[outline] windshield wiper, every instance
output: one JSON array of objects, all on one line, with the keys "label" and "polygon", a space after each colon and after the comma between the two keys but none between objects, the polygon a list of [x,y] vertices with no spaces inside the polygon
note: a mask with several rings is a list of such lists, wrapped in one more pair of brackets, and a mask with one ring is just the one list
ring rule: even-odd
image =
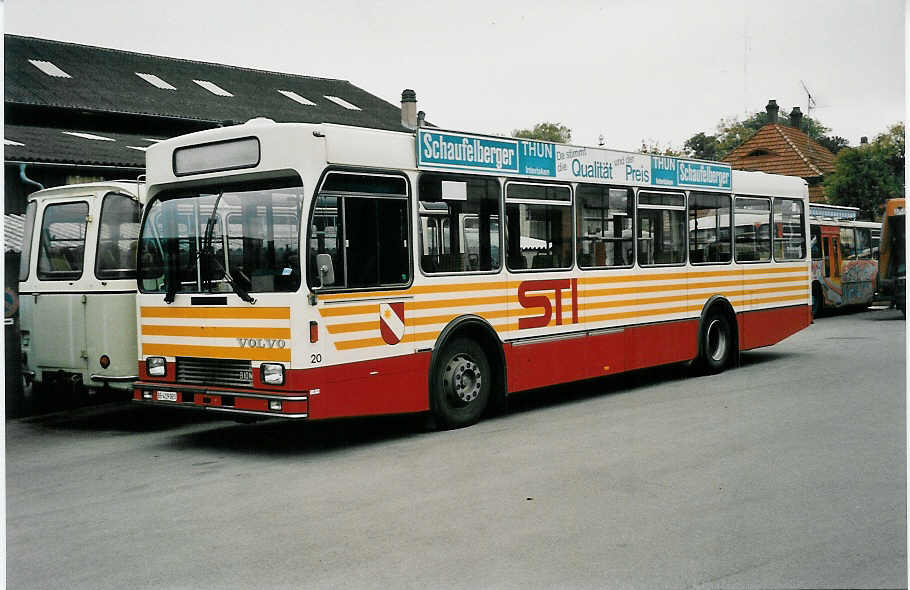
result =
[{"label": "windshield wiper", "polygon": [[243,300],[251,304],[255,304],[256,299],[249,295],[250,294],[237,283],[221,263],[213,251],[206,251],[206,257],[208,258],[217,266],[222,278],[226,280],[236,294]]},{"label": "windshield wiper", "polygon": [[202,266],[203,258],[214,258],[213,236],[216,219],[217,209],[223,196],[224,192],[220,191],[214,202],[212,210],[206,224],[200,249],[197,256],[197,265],[203,278],[200,286],[203,291],[211,291],[211,280],[204,274]]},{"label": "windshield wiper", "polygon": [[[236,294],[243,300],[251,304],[255,304],[256,300],[244,289],[236,282],[215,254],[213,243],[213,236],[216,219],[216,212],[224,193],[225,192],[221,191],[214,202],[212,211],[207,222],[197,262],[200,266],[200,271],[203,271],[202,264],[203,260],[209,260],[217,266],[222,278],[226,280]],[[202,286],[203,290],[211,291],[211,279],[206,277]]]}]

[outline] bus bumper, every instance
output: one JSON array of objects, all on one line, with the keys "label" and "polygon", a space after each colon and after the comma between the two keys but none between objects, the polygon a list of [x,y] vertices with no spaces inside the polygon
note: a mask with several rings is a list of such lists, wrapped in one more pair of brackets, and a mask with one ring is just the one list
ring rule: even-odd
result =
[{"label": "bus bumper", "polygon": [[214,390],[202,387],[192,387],[181,385],[157,383],[135,383],[133,389],[133,401],[138,403],[168,407],[176,407],[209,411],[237,415],[299,419],[308,418],[308,395],[294,395],[226,390]]}]

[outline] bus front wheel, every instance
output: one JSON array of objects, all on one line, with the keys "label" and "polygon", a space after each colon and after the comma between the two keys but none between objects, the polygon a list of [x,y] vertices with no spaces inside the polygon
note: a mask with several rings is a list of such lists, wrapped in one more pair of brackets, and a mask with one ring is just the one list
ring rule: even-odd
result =
[{"label": "bus front wheel", "polygon": [[475,341],[465,338],[456,338],[445,347],[436,366],[432,381],[431,395],[433,396],[431,407],[440,427],[448,429],[468,426],[478,421],[486,408],[490,395],[492,378],[489,362],[482,348]]},{"label": "bus front wheel", "polygon": [[701,334],[701,356],[700,363],[702,371],[708,374],[715,374],[724,370],[730,361],[735,343],[735,338],[728,317],[721,312],[715,311],[709,314],[703,324]]}]

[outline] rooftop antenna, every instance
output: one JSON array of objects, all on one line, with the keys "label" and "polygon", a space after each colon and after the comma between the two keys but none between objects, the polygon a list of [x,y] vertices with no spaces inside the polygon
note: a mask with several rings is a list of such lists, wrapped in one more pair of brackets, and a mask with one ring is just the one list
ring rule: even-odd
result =
[{"label": "rooftop antenna", "polygon": [[814,98],[804,82],[801,80],[801,84],[803,88],[807,95],[807,114],[806,112],[807,117],[811,117],[811,110],[816,107],[816,102]]}]

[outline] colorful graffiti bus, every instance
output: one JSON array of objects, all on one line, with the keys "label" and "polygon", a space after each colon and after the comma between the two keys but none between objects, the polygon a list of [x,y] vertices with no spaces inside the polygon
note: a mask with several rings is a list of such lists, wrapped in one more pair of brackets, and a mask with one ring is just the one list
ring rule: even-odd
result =
[{"label": "colorful graffiti bus", "polygon": [[22,411],[28,411],[42,392],[52,408],[58,395],[88,392],[105,389],[129,392],[136,377],[135,295],[136,291],[136,251],[141,207],[145,192],[145,186],[132,180],[68,185],[36,191],[28,198],[19,276],[19,289],[23,386]]},{"label": "colorful graffiti bus", "polygon": [[873,222],[814,218],[810,219],[810,239],[812,258],[812,303],[813,315],[817,316],[827,309],[852,306],[860,308],[868,307],[873,301],[876,291],[878,268],[878,250],[873,237],[873,232],[878,233],[879,225]]},{"label": "colorful graffiti bus", "polygon": [[[807,185],[802,179],[733,170],[723,164],[424,128],[409,134],[336,125],[277,123],[261,120],[162,141],[147,150],[149,197],[140,232],[138,318],[140,376],[133,394],[137,402],[224,412],[245,420],[263,416],[314,419],[429,411],[441,428],[467,426],[515,392],[669,363],[692,361],[706,372],[718,372],[735,363],[740,351],[771,345],[810,325]],[[741,232],[736,215],[748,216]]]}]

